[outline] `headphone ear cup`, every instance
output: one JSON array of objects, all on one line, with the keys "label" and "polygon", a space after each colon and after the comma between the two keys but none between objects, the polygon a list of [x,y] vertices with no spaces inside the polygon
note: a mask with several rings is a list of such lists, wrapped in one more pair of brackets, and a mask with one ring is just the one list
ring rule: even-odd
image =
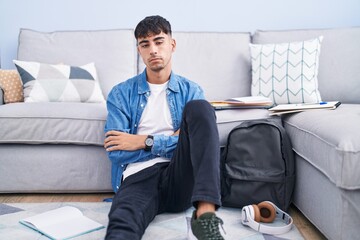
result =
[{"label": "headphone ear cup", "polygon": [[276,210],[273,205],[268,202],[262,202],[257,205],[257,206],[259,213],[260,217],[260,221],[265,223],[269,223],[273,222],[276,217]]},{"label": "headphone ear cup", "polygon": [[260,222],[261,220],[260,210],[259,209],[257,205],[254,204],[250,206],[252,207],[254,211],[253,210],[254,214],[253,218],[256,222]]}]

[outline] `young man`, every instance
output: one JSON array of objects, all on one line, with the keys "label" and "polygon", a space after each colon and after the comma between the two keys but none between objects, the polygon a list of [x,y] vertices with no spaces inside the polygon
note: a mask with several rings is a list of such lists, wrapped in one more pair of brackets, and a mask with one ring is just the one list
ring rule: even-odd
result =
[{"label": "young man", "polygon": [[172,54],[175,50],[176,43],[172,36],[170,23],[165,19],[159,16],[150,16],[141,21],[135,29],[135,35],[138,51],[147,67],[143,73],[115,86],[110,93],[107,100],[108,116],[105,128],[106,136],[104,146],[112,163],[112,185],[116,193],[110,211],[106,239],[141,239],[146,228],[156,215],[165,212],[178,212],[186,210],[193,205],[196,209],[193,214],[191,224],[194,235],[199,239],[224,239],[219,232],[219,224],[223,221],[217,217],[214,212],[221,204],[220,195],[220,184],[219,161],[220,155],[219,139],[214,110],[204,99],[203,91],[198,85],[172,72]]}]

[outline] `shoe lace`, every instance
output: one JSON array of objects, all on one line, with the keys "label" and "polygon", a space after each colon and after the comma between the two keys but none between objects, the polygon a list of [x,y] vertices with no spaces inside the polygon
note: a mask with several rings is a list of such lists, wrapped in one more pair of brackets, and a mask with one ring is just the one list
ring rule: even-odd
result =
[{"label": "shoe lace", "polygon": [[226,233],[223,227],[223,220],[214,215],[210,218],[201,220],[200,223],[202,227],[204,230],[205,236],[210,240],[216,240],[223,239],[222,235],[220,233],[219,229],[219,225],[220,225],[224,233],[226,234]]}]

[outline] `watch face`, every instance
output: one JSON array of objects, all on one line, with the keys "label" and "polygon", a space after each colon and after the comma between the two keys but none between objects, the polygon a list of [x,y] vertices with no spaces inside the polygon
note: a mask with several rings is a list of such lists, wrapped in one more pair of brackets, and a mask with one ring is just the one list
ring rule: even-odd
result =
[{"label": "watch face", "polygon": [[145,141],[145,145],[148,146],[152,146],[154,141],[152,138],[147,138]]}]

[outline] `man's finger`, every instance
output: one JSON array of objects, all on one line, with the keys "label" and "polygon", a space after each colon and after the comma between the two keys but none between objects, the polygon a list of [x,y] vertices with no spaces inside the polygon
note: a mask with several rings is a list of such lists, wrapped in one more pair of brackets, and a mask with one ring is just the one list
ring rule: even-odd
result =
[{"label": "man's finger", "polygon": [[111,136],[107,136],[104,141],[104,144],[106,144],[110,142],[111,141],[115,140],[113,136],[114,135],[109,135]]},{"label": "man's finger", "polygon": [[110,147],[106,148],[106,151],[110,152],[111,151],[117,150],[117,147],[115,146]]},{"label": "man's finger", "polygon": [[105,136],[115,135],[115,136],[123,134],[122,133],[122,132],[114,130],[109,130],[111,131],[106,132]]}]

